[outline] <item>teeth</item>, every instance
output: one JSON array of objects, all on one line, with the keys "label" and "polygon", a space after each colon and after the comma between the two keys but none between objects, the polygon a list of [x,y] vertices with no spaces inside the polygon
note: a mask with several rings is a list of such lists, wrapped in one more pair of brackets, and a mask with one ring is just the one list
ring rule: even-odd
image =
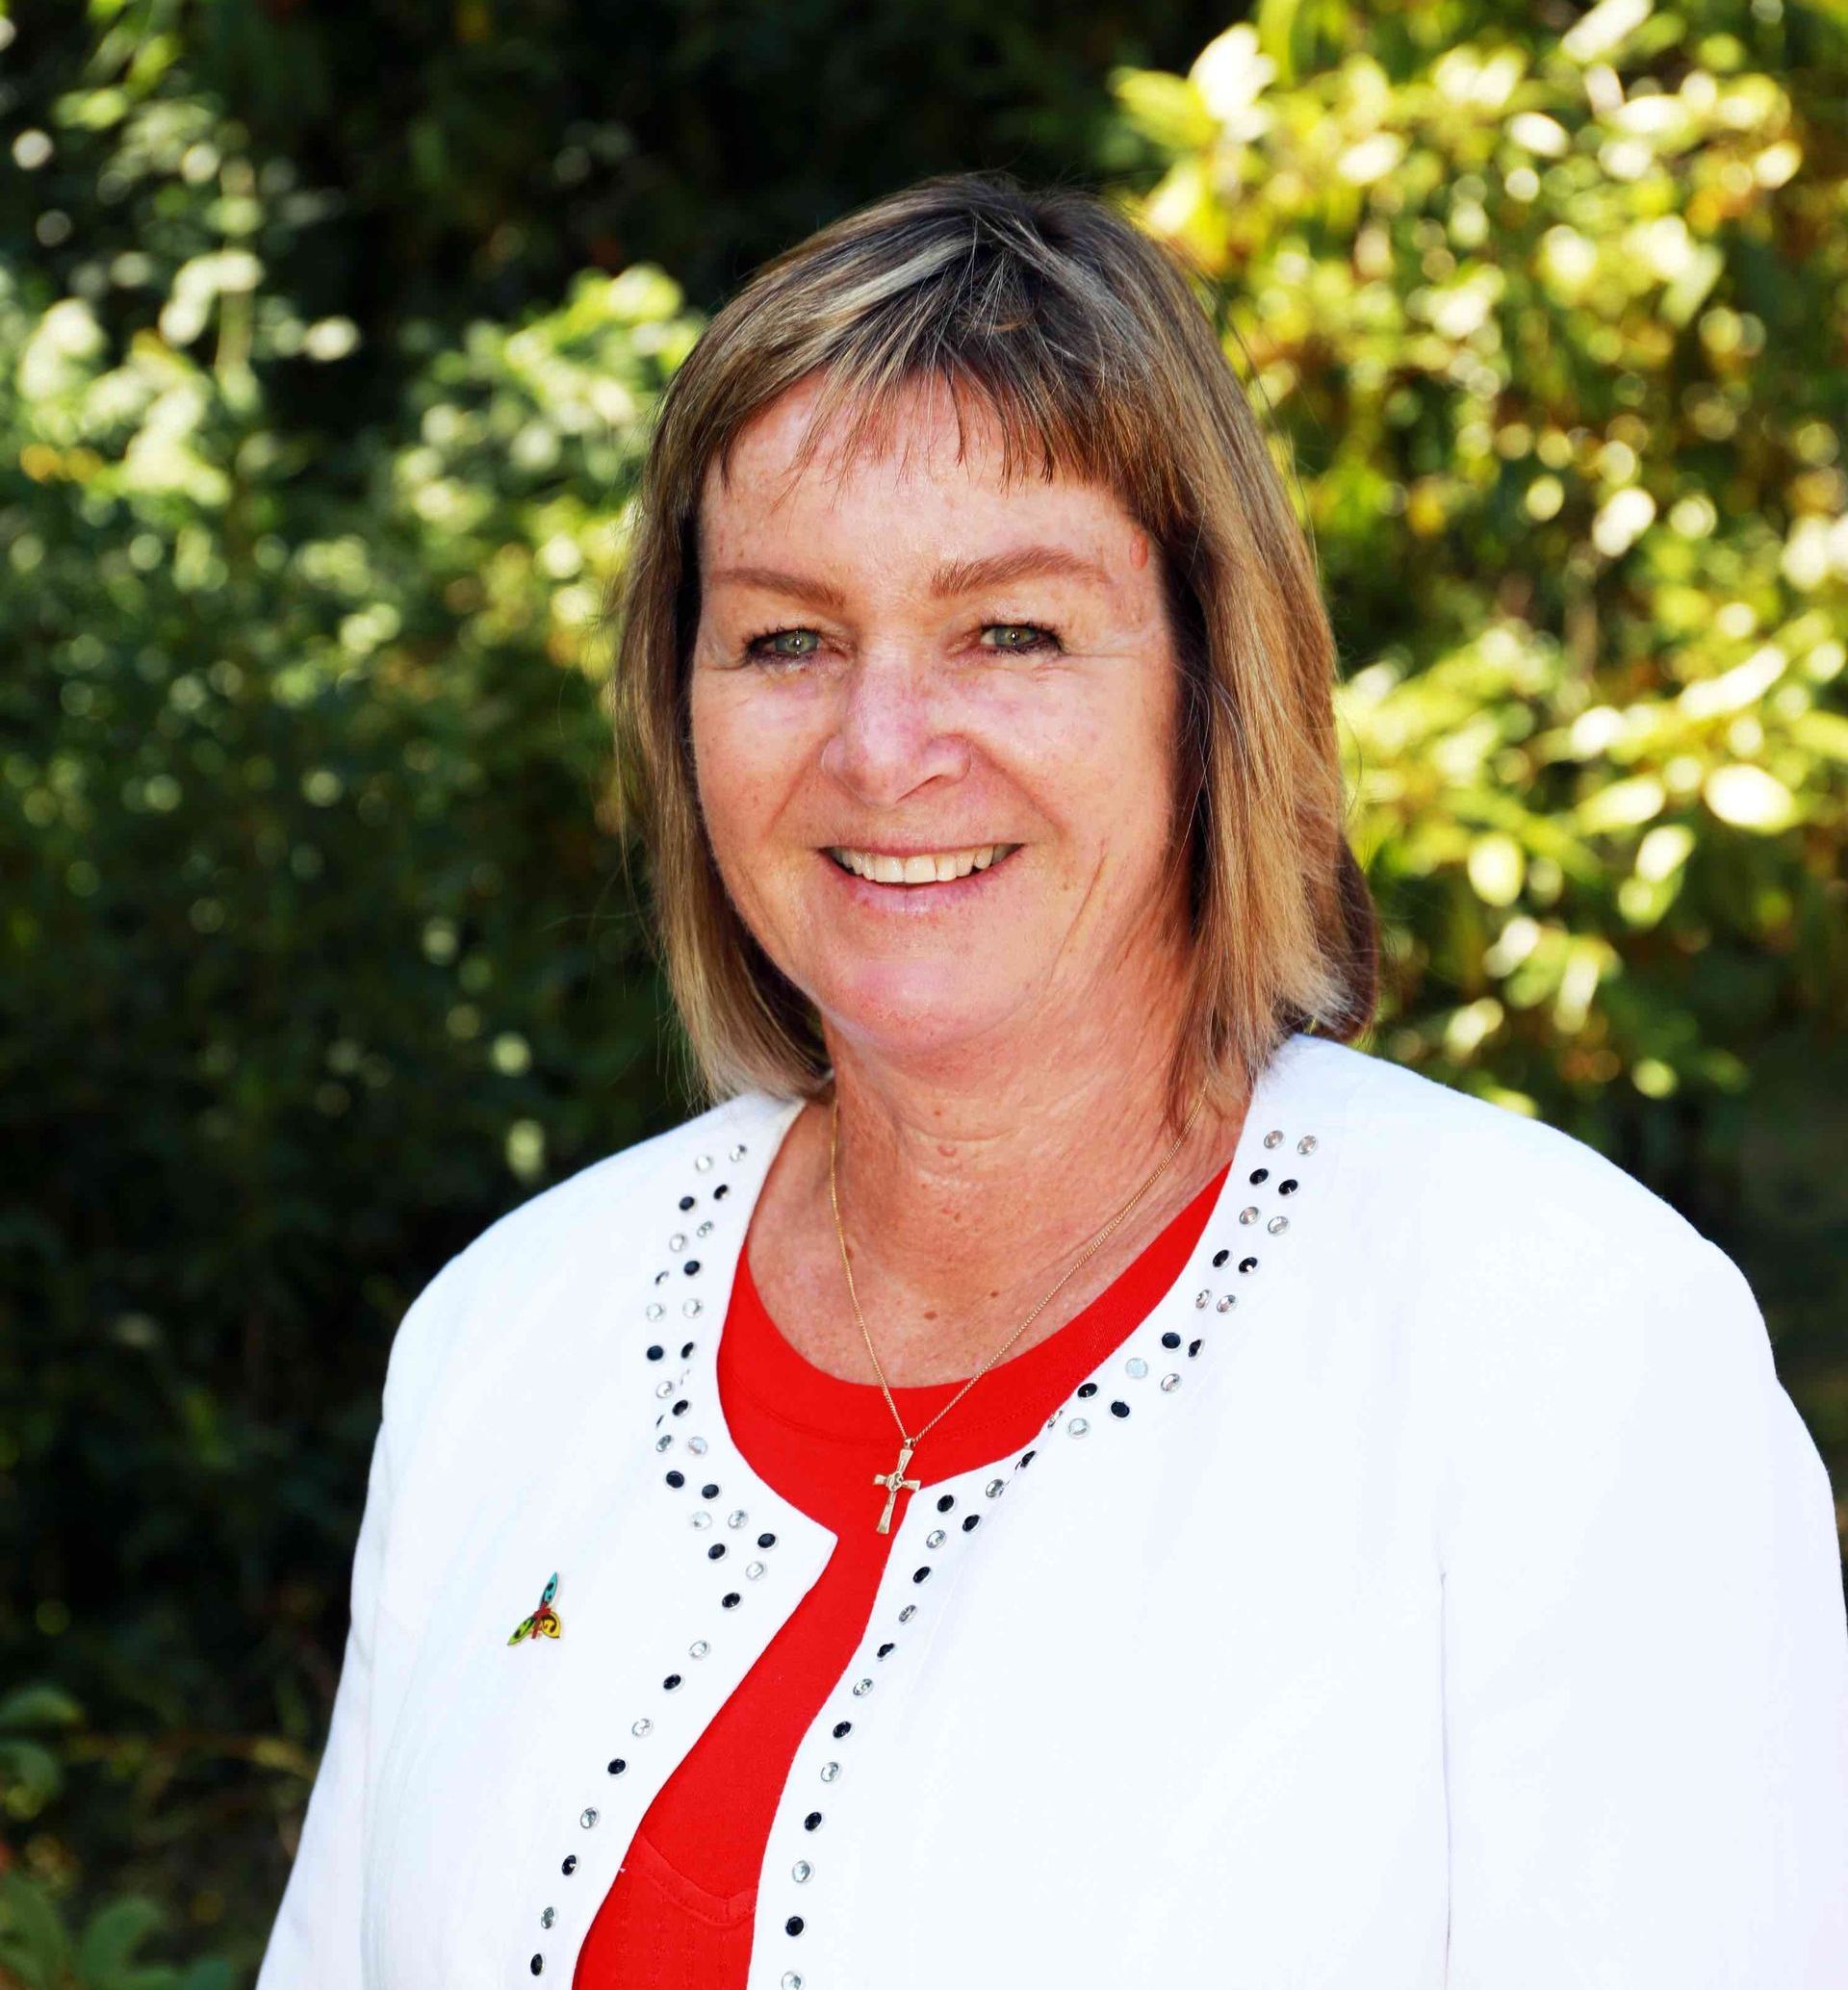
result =
[{"label": "teeth", "polygon": [[831,855],[848,870],[872,881],[911,885],[953,880],[988,867],[1018,845],[992,844],[969,849],[918,855],[903,858],[839,847],[831,848]]}]

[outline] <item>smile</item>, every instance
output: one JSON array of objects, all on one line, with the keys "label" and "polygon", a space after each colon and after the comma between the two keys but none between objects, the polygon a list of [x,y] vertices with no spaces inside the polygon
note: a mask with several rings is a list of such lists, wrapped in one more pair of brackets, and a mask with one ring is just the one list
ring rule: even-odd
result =
[{"label": "smile", "polygon": [[871,882],[888,885],[917,886],[951,882],[994,865],[1022,846],[1017,844],[998,843],[957,850],[901,855],[831,846],[826,853],[839,868]]}]

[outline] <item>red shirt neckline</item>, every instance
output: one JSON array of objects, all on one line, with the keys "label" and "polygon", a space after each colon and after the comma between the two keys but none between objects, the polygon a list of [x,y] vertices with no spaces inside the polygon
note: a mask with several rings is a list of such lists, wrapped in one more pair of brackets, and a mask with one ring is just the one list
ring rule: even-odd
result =
[{"label": "red shirt neckline", "polygon": [[[927,1483],[962,1472],[1030,1440],[1048,1408],[1101,1363],[1161,1301],[1179,1278],[1220,1195],[1231,1165],[1230,1159],[1106,1288],[1056,1331],[1036,1344],[994,1365],[927,1437],[914,1462]],[[768,1420],[811,1441],[884,1454],[893,1450],[897,1427],[878,1382],[842,1379],[815,1365],[797,1350],[771,1316],[751,1272],[748,1231],[719,1351],[722,1395],[748,1400],[748,1417]],[[895,1387],[891,1394],[907,1429],[915,1432],[962,1389],[967,1375],[939,1384]],[[876,1333],[877,1314],[867,1308],[868,1325]]]}]

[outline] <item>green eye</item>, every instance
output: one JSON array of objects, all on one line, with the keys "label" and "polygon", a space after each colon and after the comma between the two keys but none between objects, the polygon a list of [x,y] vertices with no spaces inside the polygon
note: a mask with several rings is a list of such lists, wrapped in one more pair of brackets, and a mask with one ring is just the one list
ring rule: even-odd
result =
[{"label": "green eye", "polygon": [[814,630],[801,628],[786,628],[766,631],[751,639],[745,646],[745,655],[759,661],[801,661],[812,654],[813,650],[794,650],[772,647],[788,640],[810,639],[818,645],[819,637]]},{"label": "green eye", "polygon": [[1043,650],[1058,651],[1062,646],[1056,632],[1042,625],[1027,624],[995,624],[986,625],[984,633],[993,630],[1007,634],[1023,635],[1032,640],[1025,642],[1002,642],[992,646],[1004,653],[1020,654],[1038,653]]}]

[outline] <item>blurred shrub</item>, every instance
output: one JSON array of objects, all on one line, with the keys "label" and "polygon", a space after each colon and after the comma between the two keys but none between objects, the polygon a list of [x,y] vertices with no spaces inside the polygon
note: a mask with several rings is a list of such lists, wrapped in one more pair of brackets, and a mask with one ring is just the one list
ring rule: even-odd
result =
[{"label": "blurred shrub", "polygon": [[[602,807],[609,771],[591,662],[600,588],[621,557],[627,491],[647,409],[695,333],[676,285],[651,268],[581,276],[560,308],[442,345],[411,326],[392,421],[304,431],[279,413],[292,372],[350,364],[359,328],[303,316],[269,274],[324,210],[256,163],[199,105],[115,90],[67,97],[60,141],[143,209],[142,243],[54,294],[29,254],[0,250],[0,1115],[31,1187],[0,1213],[9,1272],[0,1342],[0,1678],[45,1669],[99,1715],[69,1745],[95,1773],[66,1777],[58,1831],[35,1830],[25,1854],[47,1884],[74,1883],[76,1856],[164,1897],[273,1899],[321,1733],[341,1646],[350,1552],[386,1343],[406,1302],[452,1248],[546,1180],[637,1137],[670,1110],[655,985]],[[30,1830],[58,1787],[29,1739],[0,1740],[11,1825]]]},{"label": "blurred shrub", "polygon": [[1120,150],[1144,146],[1164,168],[1133,210],[1193,258],[1224,320],[1228,353],[1266,410],[1320,550],[1348,676],[1339,703],[1356,804],[1352,829],[1392,931],[1391,996],[1376,1046],[1395,1059],[1564,1127],[1617,1158],[1737,1252],[1767,1307],[1785,1371],[1839,1474],[1848,1471],[1848,1186],[1829,1157],[1848,1081],[1848,480],[1841,459],[1848,381],[1839,333],[1848,293],[1848,166],[1838,115],[1848,61],[1841,12],[1610,0],[1561,24],[1480,3],[1392,12],[1285,0],[1216,38],[1184,76],[1119,72]]}]

